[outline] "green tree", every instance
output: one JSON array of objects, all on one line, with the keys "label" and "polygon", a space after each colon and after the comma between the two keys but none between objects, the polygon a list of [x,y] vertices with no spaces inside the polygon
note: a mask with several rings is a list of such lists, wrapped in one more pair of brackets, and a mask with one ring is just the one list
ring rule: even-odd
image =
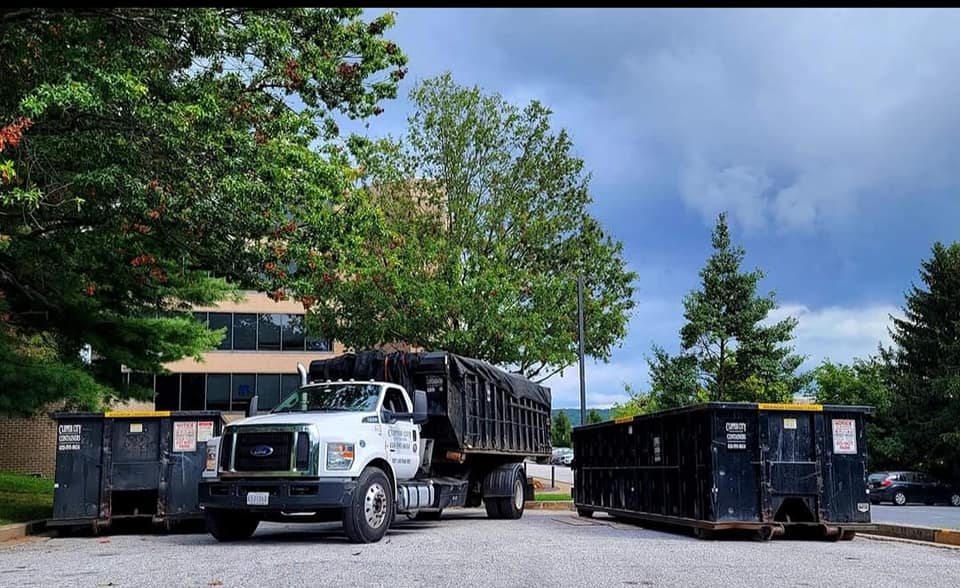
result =
[{"label": "green tree", "polygon": [[598,423],[603,422],[603,420],[599,413],[595,409],[591,409],[587,415],[586,424],[594,424]]},{"label": "green tree", "polygon": [[[57,396],[54,385],[40,385],[30,353],[42,354],[52,382],[70,381],[82,370],[97,379],[77,401],[90,408],[109,391],[105,378],[118,373],[119,365],[156,372],[164,362],[201,353],[215,345],[219,336],[194,321],[169,316],[197,304],[210,304],[232,294],[234,286],[272,290],[277,299],[291,295],[291,278],[354,245],[378,218],[351,190],[358,174],[338,145],[336,116],[365,117],[378,114],[380,100],[394,97],[406,57],[381,34],[393,21],[390,14],[365,23],[359,9],[92,9],[70,10],[11,8],[0,11],[0,185],[0,295],[6,300],[0,332],[4,378],[0,408],[28,411]],[[89,369],[77,357],[82,344],[91,344],[102,370]]]},{"label": "green tree", "polygon": [[610,419],[630,417],[650,413],[659,409],[657,401],[653,394],[641,392],[636,390],[628,383],[624,383],[624,389],[630,398],[626,401],[621,403],[614,403],[610,412]]},{"label": "green tree", "polygon": [[913,466],[905,460],[905,451],[900,434],[901,429],[899,416],[893,405],[893,395],[887,383],[886,368],[879,358],[871,357],[867,359],[855,359],[851,366],[825,361],[813,371],[813,395],[817,402],[823,404],[864,405],[874,407],[874,413],[868,417],[867,434],[870,445],[868,455],[870,469],[876,470]]},{"label": "green tree", "polygon": [[920,274],[923,286],[913,285],[906,295],[903,318],[894,318],[890,331],[894,344],[892,348],[883,351],[883,357],[890,370],[895,409],[899,419],[900,433],[903,440],[904,460],[915,467],[950,476],[960,476],[960,242],[946,246],[938,242],[932,247],[932,256],[921,263]]},{"label": "green tree", "polygon": [[570,420],[565,411],[561,410],[554,416],[551,431],[551,442],[553,447],[570,447],[571,443],[571,438],[572,426]]},{"label": "green tree", "polygon": [[[550,110],[536,101],[520,109],[499,96],[456,84],[448,74],[421,83],[410,93],[414,109],[403,141],[353,142],[353,151],[363,165],[370,198],[378,202],[390,226],[366,237],[366,246],[352,256],[341,280],[354,290],[352,300],[317,306],[314,316],[323,330],[352,347],[366,347],[398,339],[427,348],[440,348],[515,367],[526,376],[541,381],[577,360],[577,274],[585,275],[586,354],[604,360],[625,335],[636,274],[627,270],[620,243],[608,235],[589,211],[589,178],[582,160],[573,155],[569,134],[551,129]],[[318,299],[325,300],[341,286],[318,280],[312,285]]]},{"label": "green tree", "polygon": [[712,235],[713,253],[700,273],[702,289],[691,292],[684,299],[686,325],[680,331],[682,352],[673,358],[662,349],[654,347],[654,357],[650,360],[652,388],[664,407],[680,405],[705,399],[715,401],[788,401],[804,387],[806,378],[794,374],[804,359],[792,353],[793,349],[785,344],[791,341],[797,319],[787,318],[772,324],[763,324],[770,312],[776,308],[774,292],[758,297],[756,290],[763,271],[742,272],[740,268],[745,254],[742,247],[732,245],[725,214],[720,214]]}]

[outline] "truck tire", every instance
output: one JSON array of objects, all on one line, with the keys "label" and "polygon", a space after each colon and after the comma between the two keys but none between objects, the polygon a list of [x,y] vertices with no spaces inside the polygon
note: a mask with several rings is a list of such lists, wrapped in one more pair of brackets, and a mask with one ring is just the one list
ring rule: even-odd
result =
[{"label": "truck tire", "polygon": [[343,509],[343,526],[348,539],[353,543],[370,543],[377,542],[383,537],[393,521],[395,507],[393,490],[388,477],[382,470],[376,467],[369,467],[361,473],[349,505]]},{"label": "truck tire", "polygon": [[205,513],[208,532],[220,542],[227,542],[243,540],[250,538],[256,530],[260,521],[257,516],[249,513],[233,511],[226,511],[214,509],[207,509]]},{"label": "truck tire", "polygon": [[484,501],[487,513],[489,518],[500,519],[517,519],[521,518],[524,510],[525,502],[525,495],[524,480],[522,476],[518,475],[513,482],[513,489],[512,496],[507,497],[485,498]]}]

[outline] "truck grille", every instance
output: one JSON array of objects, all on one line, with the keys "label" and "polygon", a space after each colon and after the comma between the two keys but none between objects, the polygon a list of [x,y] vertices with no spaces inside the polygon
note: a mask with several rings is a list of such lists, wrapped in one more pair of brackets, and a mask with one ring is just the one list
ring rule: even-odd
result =
[{"label": "truck grille", "polygon": [[291,450],[293,433],[289,432],[255,432],[245,433],[241,432],[236,435],[236,451],[234,461],[234,471],[288,471],[291,467]]}]

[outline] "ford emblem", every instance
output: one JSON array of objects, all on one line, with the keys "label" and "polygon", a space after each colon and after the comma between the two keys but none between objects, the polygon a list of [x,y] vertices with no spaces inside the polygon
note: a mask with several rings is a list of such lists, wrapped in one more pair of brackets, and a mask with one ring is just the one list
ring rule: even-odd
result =
[{"label": "ford emblem", "polygon": [[250,451],[250,455],[254,457],[268,457],[274,453],[273,447],[266,445],[258,445],[253,447]]}]

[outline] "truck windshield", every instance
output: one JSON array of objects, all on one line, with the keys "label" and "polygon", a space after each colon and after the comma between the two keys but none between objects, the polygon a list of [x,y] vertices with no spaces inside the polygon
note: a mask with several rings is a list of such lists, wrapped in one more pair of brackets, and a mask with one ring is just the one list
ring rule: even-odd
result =
[{"label": "truck windshield", "polygon": [[380,386],[375,384],[339,383],[335,384],[314,385],[301,388],[282,401],[272,412],[276,413],[291,412],[330,411],[350,411],[365,412],[374,410],[380,393]]}]

